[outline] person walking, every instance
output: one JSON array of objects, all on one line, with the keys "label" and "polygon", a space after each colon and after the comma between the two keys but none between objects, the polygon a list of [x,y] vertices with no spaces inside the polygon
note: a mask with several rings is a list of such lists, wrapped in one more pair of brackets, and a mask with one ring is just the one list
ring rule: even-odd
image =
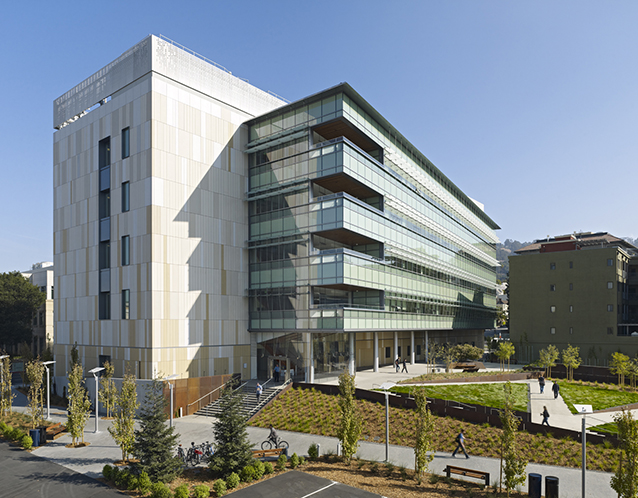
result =
[{"label": "person walking", "polygon": [[402,365],[402,371],[400,372],[404,373],[402,372],[408,373],[406,361],[406,357],[405,359],[404,357]]},{"label": "person walking", "polygon": [[549,417],[550,416],[546,406],[545,405],[543,411],[541,414],[543,418],[542,424],[540,425],[546,425],[549,427],[548,419]]},{"label": "person walking", "polygon": [[395,360],[395,372],[398,373],[399,371],[399,360],[400,360],[398,356]]},{"label": "person walking", "polygon": [[545,383],[545,379],[542,374],[538,379],[540,390],[540,394],[542,394],[544,393]]},{"label": "person walking", "polygon": [[279,382],[280,374],[280,368],[278,363],[277,363],[274,368],[274,380],[275,382]]},{"label": "person walking", "polygon": [[464,438],[465,440],[463,428],[461,429],[459,434],[458,434],[456,438],[457,446],[453,453],[452,452],[452,457],[455,457],[456,454],[459,449],[461,449],[465,455],[467,460],[468,458],[469,460],[469,454],[468,456],[464,443]]},{"label": "person walking", "polygon": [[552,387],[552,390],[554,394],[554,399],[557,399],[558,397],[560,388],[557,382],[555,380]]},{"label": "person walking", "polygon": [[260,398],[263,390],[263,387],[258,383],[257,382],[256,389],[256,394],[257,404],[261,403],[260,402]]}]

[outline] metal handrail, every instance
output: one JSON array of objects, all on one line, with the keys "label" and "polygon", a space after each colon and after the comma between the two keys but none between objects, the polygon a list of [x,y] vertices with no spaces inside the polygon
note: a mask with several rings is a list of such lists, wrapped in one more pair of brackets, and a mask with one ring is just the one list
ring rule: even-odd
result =
[{"label": "metal handrail", "polygon": [[[203,399],[211,395],[220,389],[224,387],[229,383],[233,381],[235,379],[231,379],[212,391],[199,398],[199,399],[191,403],[187,404],[187,414],[188,412],[188,408],[196,403],[198,403]],[[201,404],[199,404],[197,410],[195,411],[199,411],[201,408]],[[243,387],[246,383],[245,383],[239,388]]]}]

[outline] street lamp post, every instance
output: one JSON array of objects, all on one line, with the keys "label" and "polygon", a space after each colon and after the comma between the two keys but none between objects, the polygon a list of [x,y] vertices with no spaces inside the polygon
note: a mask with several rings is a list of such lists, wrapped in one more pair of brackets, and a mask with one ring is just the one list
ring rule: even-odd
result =
[{"label": "street lamp post", "polygon": [[50,420],[50,383],[49,385],[50,379],[50,373],[48,365],[56,364],[55,363],[55,361],[47,361],[42,363],[46,370],[47,378],[47,420]]},{"label": "street lamp post", "polygon": [[95,428],[94,432],[98,434],[99,407],[98,403],[99,383],[97,374],[106,369],[103,367],[96,367],[88,372],[93,374],[95,381]]},{"label": "street lamp post", "polygon": [[384,390],[385,397],[386,413],[386,456],[385,462],[390,462],[389,458],[389,394],[391,394],[387,391],[397,384],[390,382],[386,382],[379,387]]},{"label": "street lamp post", "polygon": [[[169,425],[172,429],[173,425],[173,412],[174,408],[173,407],[173,385],[170,381],[169,383],[170,397],[170,420]],[[164,378],[163,380],[165,381],[169,381],[178,377],[177,373],[172,375]]]},{"label": "street lamp post", "polygon": [[[5,386],[4,385],[4,371],[3,364],[0,364],[0,379],[1,385]],[[11,355],[1,355],[0,358],[0,362],[3,362],[4,359],[9,357]],[[4,395],[4,393],[0,393],[0,397]],[[4,415],[4,413],[0,413],[0,415]],[[11,393],[9,393],[9,396],[11,396]]]},{"label": "street lamp post", "polygon": [[593,413],[592,405],[587,405],[573,404],[576,410],[583,415],[582,422],[582,434],[581,438],[582,444],[582,498],[586,498],[586,413]]}]

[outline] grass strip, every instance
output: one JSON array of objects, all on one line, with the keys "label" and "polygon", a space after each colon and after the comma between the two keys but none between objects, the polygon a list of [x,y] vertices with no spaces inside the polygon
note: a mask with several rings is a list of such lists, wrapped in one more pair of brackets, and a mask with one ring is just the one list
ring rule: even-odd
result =
[{"label": "grass strip", "polygon": [[638,393],[619,390],[618,386],[610,385],[586,385],[579,382],[575,382],[559,381],[560,390],[560,394],[572,413],[576,414],[577,412],[573,405],[576,404],[591,404],[594,411],[614,407],[621,406],[634,403],[638,403]]}]

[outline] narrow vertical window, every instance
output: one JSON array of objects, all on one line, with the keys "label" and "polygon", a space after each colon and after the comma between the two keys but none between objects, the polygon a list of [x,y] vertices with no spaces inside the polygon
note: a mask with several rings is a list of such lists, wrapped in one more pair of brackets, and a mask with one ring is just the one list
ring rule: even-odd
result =
[{"label": "narrow vertical window", "polygon": [[127,182],[122,183],[121,200],[121,212],[128,212],[130,209],[130,184],[131,183]]},{"label": "narrow vertical window", "polygon": [[127,235],[122,237],[121,256],[121,262],[122,266],[128,266],[130,263],[130,237]]},{"label": "narrow vertical window", "polygon": [[122,132],[122,138],[121,136],[122,144],[121,142],[122,148],[122,159],[129,157],[130,153],[130,128],[126,127],[128,128],[123,129]]},{"label": "narrow vertical window", "polygon": [[122,319],[124,319],[128,320],[130,317],[130,289],[126,289],[122,291]]}]

